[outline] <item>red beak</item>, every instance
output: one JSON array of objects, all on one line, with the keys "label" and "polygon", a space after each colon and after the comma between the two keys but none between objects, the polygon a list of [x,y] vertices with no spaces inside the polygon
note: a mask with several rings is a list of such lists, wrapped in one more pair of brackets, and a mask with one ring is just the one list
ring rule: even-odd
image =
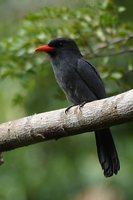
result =
[{"label": "red beak", "polygon": [[41,52],[45,51],[44,52],[50,53],[48,52],[53,52],[54,51],[54,47],[50,47],[49,45],[43,45],[35,49],[35,51]]}]

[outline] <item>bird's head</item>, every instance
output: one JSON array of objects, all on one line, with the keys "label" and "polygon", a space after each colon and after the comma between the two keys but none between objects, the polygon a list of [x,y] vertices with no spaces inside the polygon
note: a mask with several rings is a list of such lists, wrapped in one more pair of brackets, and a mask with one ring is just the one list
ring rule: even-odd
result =
[{"label": "bird's head", "polygon": [[81,54],[77,45],[74,40],[66,38],[59,38],[51,40],[48,44],[44,45],[41,46],[35,49],[35,51],[40,52],[45,52],[49,54],[50,56],[59,55],[65,52],[72,54],[72,53],[81,55]]}]

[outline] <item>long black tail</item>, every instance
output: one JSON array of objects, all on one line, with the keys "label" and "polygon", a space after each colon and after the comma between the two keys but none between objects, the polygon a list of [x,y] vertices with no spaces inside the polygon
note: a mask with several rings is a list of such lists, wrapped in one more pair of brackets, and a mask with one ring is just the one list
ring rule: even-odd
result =
[{"label": "long black tail", "polygon": [[98,157],[103,170],[104,170],[104,175],[107,177],[109,177],[113,175],[113,174],[117,174],[120,168],[120,165],[118,155],[116,149],[110,129],[106,128],[108,129],[104,129],[96,131],[95,132],[96,141]]}]

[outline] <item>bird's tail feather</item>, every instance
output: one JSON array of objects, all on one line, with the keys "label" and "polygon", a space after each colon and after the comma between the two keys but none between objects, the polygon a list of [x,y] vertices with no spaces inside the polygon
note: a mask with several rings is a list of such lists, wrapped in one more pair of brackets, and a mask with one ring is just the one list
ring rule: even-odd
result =
[{"label": "bird's tail feather", "polygon": [[104,175],[107,177],[109,177],[113,175],[113,174],[117,174],[120,168],[120,165],[118,155],[116,149],[110,129],[106,128],[108,129],[104,129],[96,131],[95,130],[96,143],[97,147],[97,151],[99,159],[101,165],[103,170],[104,170]]}]

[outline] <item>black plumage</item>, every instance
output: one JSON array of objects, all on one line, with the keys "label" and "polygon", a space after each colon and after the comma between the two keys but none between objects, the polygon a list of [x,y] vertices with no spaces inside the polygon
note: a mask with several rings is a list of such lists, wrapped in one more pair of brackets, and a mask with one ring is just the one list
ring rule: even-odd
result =
[{"label": "black plumage", "polygon": [[[81,104],[84,102],[90,102],[96,100],[105,98],[106,96],[104,85],[99,75],[94,67],[88,62],[82,56],[78,47],[74,41],[70,39],[60,38],[51,41],[48,45],[49,51],[46,50],[46,44],[44,50],[49,54],[52,65],[56,79],[58,83],[63,90],[66,95],[67,99],[74,105]],[[106,177],[109,177],[118,172],[120,168],[119,158],[118,157],[114,142],[109,128],[95,131],[95,135],[97,148],[98,157],[103,170]],[[43,47],[41,50],[42,51]]]}]

